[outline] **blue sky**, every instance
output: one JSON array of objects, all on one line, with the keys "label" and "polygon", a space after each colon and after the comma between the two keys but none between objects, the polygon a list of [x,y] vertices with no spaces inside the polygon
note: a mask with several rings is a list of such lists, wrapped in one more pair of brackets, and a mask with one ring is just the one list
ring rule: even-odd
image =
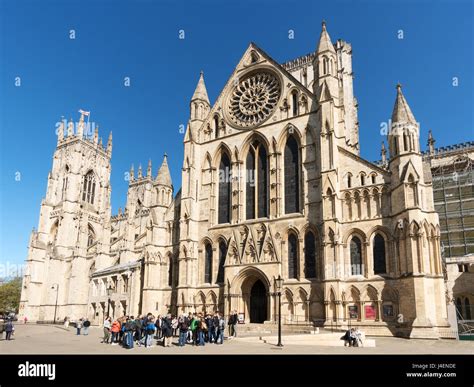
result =
[{"label": "blue sky", "polygon": [[[381,140],[380,124],[390,118],[398,81],[402,83],[405,95],[421,127],[422,148],[425,148],[428,129],[432,129],[439,147],[473,139],[473,6],[471,1],[359,1],[249,1],[221,2],[198,0],[193,2],[96,0],[44,1],[0,0],[0,164],[1,172],[0,205],[0,263],[22,263],[26,257],[30,229],[37,227],[40,203],[45,194],[47,177],[56,143],[55,124],[63,116],[77,120],[79,108],[91,111],[91,120],[100,125],[100,134],[106,142],[109,131],[113,130],[112,187],[113,212],[125,204],[127,184],[123,176],[132,163],[146,165],[149,158],[153,159],[153,169],[156,174],[164,152],[168,153],[172,177],[176,193],[180,186],[183,146],[179,126],[186,124],[189,113],[189,101],[198,79],[200,70],[204,71],[208,93],[212,104],[251,40],[276,60],[283,62],[315,50],[320,33],[321,20],[325,19],[333,42],[340,38],[352,43],[355,94],[359,103],[361,155],[368,160],[378,160]],[[124,77],[130,77],[130,87],[124,87]],[[288,30],[294,30],[294,39],[288,39]],[[21,86],[15,86],[15,77],[21,77]],[[184,30],[185,39],[179,39],[179,30]],[[75,39],[70,39],[70,30],[75,30]],[[458,78],[458,86],[453,86],[453,77]],[[403,30],[403,39],[399,39],[399,30]]]}]

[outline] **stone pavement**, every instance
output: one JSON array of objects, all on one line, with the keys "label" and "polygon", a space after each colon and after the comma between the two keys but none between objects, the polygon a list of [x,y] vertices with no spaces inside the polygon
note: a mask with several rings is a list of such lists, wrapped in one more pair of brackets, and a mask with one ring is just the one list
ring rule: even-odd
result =
[{"label": "stone pavement", "polygon": [[376,348],[357,348],[321,346],[317,345],[285,344],[285,340],[292,342],[291,337],[283,336],[282,341],[285,347],[279,348],[272,344],[262,342],[257,339],[249,341],[247,338],[226,340],[223,345],[208,344],[203,347],[194,347],[190,344],[183,347],[176,346],[177,338],[173,338],[173,347],[167,348],[155,345],[153,348],[136,347],[132,350],[127,350],[118,345],[114,346],[101,343],[102,328],[91,327],[88,336],[76,336],[74,328],[65,329],[61,326],[52,326],[31,324],[23,325],[18,323],[13,341],[4,341],[5,333],[0,341],[0,354],[178,354],[182,353],[189,354],[474,354],[474,342],[451,340],[411,340],[387,337],[379,337],[375,338],[377,344]]}]

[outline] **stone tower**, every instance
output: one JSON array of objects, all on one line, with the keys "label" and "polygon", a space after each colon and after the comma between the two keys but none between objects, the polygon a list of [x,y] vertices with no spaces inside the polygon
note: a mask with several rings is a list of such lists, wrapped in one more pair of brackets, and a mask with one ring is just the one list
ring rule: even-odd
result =
[{"label": "stone tower", "polygon": [[21,299],[20,312],[32,320],[53,320],[57,298],[57,315],[79,318],[87,314],[89,273],[93,264],[107,260],[108,244],[107,231],[111,216],[110,199],[110,162],[112,150],[112,137],[110,133],[108,144],[104,147],[98,135],[98,126],[91,130],[92,125],[84,120],[82,113],[79,122],[75,124],[70,119],[65,133],[64,122],[60,122],[57,132],[58,138],[51,171],[49,172],[46,195],[41,204],[38,229],[33,231],[30,238],[26,274],[24,278]]},{"label": "stone tower", "polygon": [[434,208],[431,172],[428,165],[424,165],[420,148],[420,131],[419,126],[402,92],[401,85],[398,83],[396,99],[391,119],[392,123],[388,138],[390,155],[389,168],[391,175],[391,210],[395,227],[395,261],[396,271],[401,275],[400,288],[411,295],[399,309],[403,319],[412,322],[412,337],[428,337],[437,333],[432,332],[435,326],[446,326],[446,303],[429,302],[428,300],[444,300],[444,284],[439,241],[440,237],[438,216]]}]

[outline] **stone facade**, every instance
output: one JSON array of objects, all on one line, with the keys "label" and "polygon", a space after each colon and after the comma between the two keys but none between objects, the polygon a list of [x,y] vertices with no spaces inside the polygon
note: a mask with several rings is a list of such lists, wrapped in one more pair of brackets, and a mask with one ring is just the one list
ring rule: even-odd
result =
[{"label": "stone facade", "polygon": [[[252,42],[213,105],[209,101],[202,72],[190,104],[190,117],[185,134],[181,190],[174,196],[166,155],[156,177],[150,163],[146,172],[131,170],[126,209],[115,216],[110,216],[110,177],[111,137],[106,149],[79,133],[60,133],[37,231],[32,234],[20,310],[32,320],[52,320],[55,307],[54,298],[58,295],[57,318],[87,316],[99,323],[109,311],[111,315],[220,310],[226,314],[235,308],[247,323],[274,322],[277,318],[276,277],[283,277],[282,314],[285,323],[356,325],[385,334],[436,338],[448,327],[438,217],[434,209],[431,176],[420,151],[419,127],[398,85],[388,142],[389,156],[383,147],[380,166],[360,158],[357,102],[353,95],[352,46],[340,40],[332,44],[324,23],[316,52],[280,65]],[[65,197],[61,196],[64,179],[69,179]],[[88,181],[95,181],[91,204]]]}]

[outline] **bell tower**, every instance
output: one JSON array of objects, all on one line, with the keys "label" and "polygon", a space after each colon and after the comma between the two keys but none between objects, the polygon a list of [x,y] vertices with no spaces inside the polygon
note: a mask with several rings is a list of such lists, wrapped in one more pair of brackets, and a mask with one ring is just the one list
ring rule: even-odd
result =
[{"label": "bell tower", "polygon": [[20,312],[32,320],[53,320],[56,291],[58,299],[57,318],[86,316],[89,274],[95,263],[99,266],[106,263],[108,256],[110,233],[110,191],[110,162],[112,150],[112,137],[110,132],[107,146],[103,146],[102,141],[99,137],[98,126],[84,119],[90,112],[81,111],[79,122],[75,123],[70,118],[65,131],[65,122],[61,121],[57,126],[57,144],[53,157],[52,169],[48,174],[46,195],[41,203],[38,229],[32,232],[30,239],[26,273],[24,279],[21,300],[22,306],[27,303],[28,307]]}]

